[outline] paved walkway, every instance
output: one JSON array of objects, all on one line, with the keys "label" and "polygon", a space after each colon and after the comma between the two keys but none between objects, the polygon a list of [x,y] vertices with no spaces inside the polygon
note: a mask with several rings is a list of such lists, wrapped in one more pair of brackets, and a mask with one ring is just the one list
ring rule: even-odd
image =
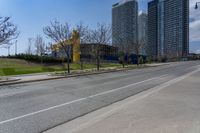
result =
[{"label": "paved walkway", "polygon": [[200,70],[198,69],[197,71],[170,81],[160,86],[156,87],[152,89],[129,98],[125,100],[99,110],[87,115],[65,124],[50,130],[45,133],[200,133]]}]

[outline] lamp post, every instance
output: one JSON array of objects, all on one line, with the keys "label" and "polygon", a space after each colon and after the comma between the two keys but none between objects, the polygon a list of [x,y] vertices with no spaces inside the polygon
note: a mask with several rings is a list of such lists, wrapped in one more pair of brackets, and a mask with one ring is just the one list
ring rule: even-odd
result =
[{"label": "lamp post", "polygon": [[198,4],[200,4],[200,2],[196,2],[195,9],[198,9]]},{"label": "lamp post", "polygon": [[15,42],[15,55],[17,55],[17,39]]}]

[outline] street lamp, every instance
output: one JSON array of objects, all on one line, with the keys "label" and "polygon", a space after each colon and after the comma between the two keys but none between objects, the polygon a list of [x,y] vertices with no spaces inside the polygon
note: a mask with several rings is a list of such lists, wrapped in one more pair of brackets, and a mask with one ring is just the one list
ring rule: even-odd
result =
[{"label": "street lamp", "polygon": [[198,4],[200,4],[200,2],[196,2],[195,9],[198,9]]},{"label": "street lamp", "polygon": [[17,39],[15,42],[15,55],[17,55]]}]

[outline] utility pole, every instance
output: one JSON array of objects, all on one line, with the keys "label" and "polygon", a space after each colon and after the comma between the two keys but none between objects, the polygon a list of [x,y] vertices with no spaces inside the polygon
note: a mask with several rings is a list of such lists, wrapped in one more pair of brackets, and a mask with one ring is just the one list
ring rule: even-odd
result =
[{"label": "utility pole", "polygon": [[8,45],[7,49],[8,47],[8,56],[10,56],[10,49],[11,45]]},{"label": "utility pole", "polygon": [[17,55],[17,39],[15,42],[15,55]]}]

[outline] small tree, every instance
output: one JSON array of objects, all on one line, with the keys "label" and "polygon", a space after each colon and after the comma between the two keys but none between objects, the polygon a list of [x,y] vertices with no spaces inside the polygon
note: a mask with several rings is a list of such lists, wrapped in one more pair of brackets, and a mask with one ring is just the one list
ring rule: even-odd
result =
[{"label": "small tree", "polygon": [[35,40],[35,43],[34,41],[36,55],[41,56],[42,56],[43,53],[45,53],[45,49],[46,47],[45,42],[41,36],[39,35],[38,35]]},{"label": "small tree", "polygon": [[140,63],[140,54],[142,49],[144,45],[144,39],[140,39],[135,42],[131,42],[133,47],[133,52],[136,54],[137,58],[137,65],[141,64]]},{"label": "small tree", "polygon": [[95,55],[96,59],[97,69],[99,72],[100,68],[100,49],[102,44],[104,44],[105,45],[110,43],[111,39],[111,26],[109,25],[107,25],[103,23],[100,24],[100,23],[97,24],[97,28],[93,30],[91,30],[87,37],[87,40],[91,43],[98,45],[93,48]]},{"label": "small tree", "polygon": [[[87,25],[86,27],[83,23],[84,22],[80,22],[80,23],[76,25],[76,30],[79,34],[80,38],[80,44],[88,43],[88,38],[87,38],[89,33],[89,29]],[[83,61],[81,58],[80,62],[81,70],[83,70]]]},{"label": "small tree", "polygon": [[88,26],[84,25],[83,22],[80,22],[80,23],[76,25],[76,29],[79,34],[80,38],[80,40],[81,44],[86,43],[88,42],[87,35],[89,34],[89,30]]},{"label": "small tree", "polygon": [[33,51],[32,52],[33,39],[34,38],[30,38],[29,37],[28,42],[27,48],[25,52],[27,55],[32,55]]},{"label": "small tree", "polygon": [[68,23],[61,24],[61,23],[56,20],[51,22],[50,21],[50,25],[45,27],[43,30],[45,35],[47,36],[60,46],[64,51],[67,57],[67,70],[69,74],[70,72],[70,54],[71,48],[68,43],[67,40],[69,40],[71,37],[71,33]]},{"label": "small tree", "polygon": [[11,44],[10,42],[14,39],[16,39],[18,37],[19,33],[16,25],[15,25],[11,22],[10,21],[10,17],[0,17],[0,45],[7,45]]},{"label": "small tree", "polygon": [[126,39],[128,38],[126,38],[121,36],[119,37],[117,37],[116,43],[118,44],[114,44],[118,47],[119,51],[119,55],[122,62],[123,67],[125,67],[125,58],[127,55],[127,65],[129,62],[129,56],[133,50],[132,44],[128,42],[130,41]]},{"label": "small tree", "polygon": [[118,50],[119,60],[122,64],[123,68],[125,67],[125,54],[126,56],[125,46],[123,42],[123,38],[121,37],[117,37],[115,41],[116,44],[113,44],[118,47]]},{"label": "small tree", "polygon": [[119,60],[123,67],[124,69],[125,65],[125,53],[123,51],[119,51],[118,56],[119,54]]},{"label": "small tree", "polygon": [[39,35],[38,35],[35,40],[35,42],[36,54],[41,57],[41,63],[43,63],[43,55],[45,54],[46,50],[46,45],[44,39]]}]

